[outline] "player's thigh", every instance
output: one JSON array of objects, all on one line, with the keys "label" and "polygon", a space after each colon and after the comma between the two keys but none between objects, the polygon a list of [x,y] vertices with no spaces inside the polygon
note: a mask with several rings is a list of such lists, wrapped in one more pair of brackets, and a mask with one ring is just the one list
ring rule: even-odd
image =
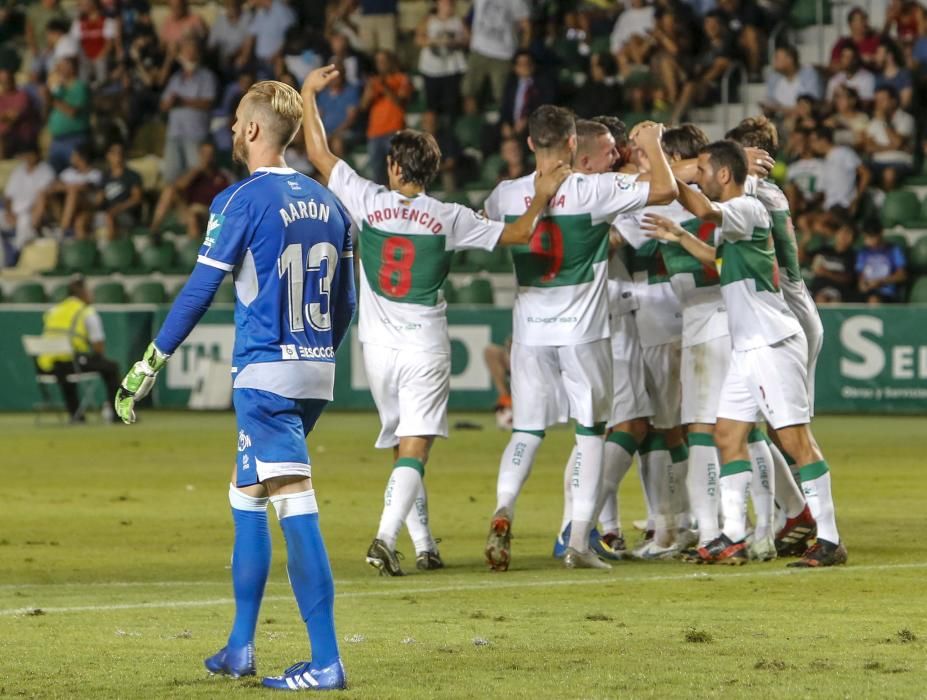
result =
[{"label": "player's thigh", "polygon": [[363,344],[362,349],[365,371],[369,387],[380,418],[381,431],[376,442],[376,447],[381,448],[393,447],[399,443],[396,434],[400,419],[398,389],[399,381],[397,364],[398,351],[392,348],[370,344]]},{"label": "player's thigh", "polygon": [[814,417],[815,393],[815,385],[816,367],[823,345],[823,326],[818,318],[816,323],[805,331],[808,351],[806,383],[806,388],[808,396],[809,408],[810,417]]},{"label": "player's thigh", "polygon": [[612,406],[609,424],[613,426],[637,418],[653,416],[652,402],[646,387],[643,357],[635,323],[630,314],[625,314],[613,319],[613,331],[611,342],[613,389]]},{"label": "player's thigh", "polygon": [[810,422],[810,408],[807,391],[807,348],[803,335],[799,334],[771,346],[763,347],[743,353],[744,371],[748,386],[767,423],[777,430],[786,426],[804,424]]},{"label": "player's thigh", "polygon": [[613,390],[611,344],[610,339],[602,339],[593,342],[559,347],[558,352],[560,368],[564,386],[569,402],[571,416],[582,426],[591,427],[599,423],[607,422],[611,412]]},{"label": "player's thigh", "polygon": [[[232,393],[238,431],[238,448],[236,462],[236,485],[240,487],[253,485],[273,478],[284,477],[311,477],[309,456],[306,444],[306,406],[299,400],[290,399],[273,393],[255,389],[235,389]],[[313,425],[324,404],[312,407],[317,413],[308,420]]]},{"label": "player's thigh", "polygon": [[749,378],[743,374],[748,370],[742,357],[745,353],[734,351],[722,384],[718,405],[717,418],[719,423],[723,419],[753,424],[758,414],[759,407],[749,387]]},{"label": "player's thigh", "polygon": [[645,381],[653,406],[653,414],[652,423],[656,429],[667,429],[680,425],[681,391],[680,374],[681,344],[678,340],[674,342],[642,349],[645,368]]},{"label": "player's thigh", "polygon": [[403,352],[397,356],[398,384],[399,423],[395,434],[400,437],[419,436],[432,436],[447,437],[447,408],[449,393],[450,371],[450,355],[442,353],[414,352]]},{"label": "player's thigh", "polygon": [[561,377],[559,360],[556,347],[542,346],[531,346],[513,342],[511,350],[511,390],[513,410],[513,429],[518,430],[544,430],[550,426],[564,422],[568,419],[568,400],[564,391]]},{"label": "player's thigh", "polygon": [[724,381],[730,362],[732,349],[729,336],[723,336],[698,344],[682,348],[680,372],[682,397],[681,402],[681,420],[683,424],[704,423],[713,423],[718,415],[718,405]]}]

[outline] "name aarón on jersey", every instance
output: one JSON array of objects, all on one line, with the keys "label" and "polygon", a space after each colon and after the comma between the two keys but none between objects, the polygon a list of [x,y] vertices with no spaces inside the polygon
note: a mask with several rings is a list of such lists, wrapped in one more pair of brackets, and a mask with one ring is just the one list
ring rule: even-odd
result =
[{"label": "name aar\u00f3n on jersey", "polygon": [[288,226],[297,220],[304,219],[315,219],[328,223],[331,213],[330,206],[323,203],[317,203],[313,198],[307,201],[303,200],[290,203],[288,208],[280,208],[279,213],[283,221],[284,226]]}]

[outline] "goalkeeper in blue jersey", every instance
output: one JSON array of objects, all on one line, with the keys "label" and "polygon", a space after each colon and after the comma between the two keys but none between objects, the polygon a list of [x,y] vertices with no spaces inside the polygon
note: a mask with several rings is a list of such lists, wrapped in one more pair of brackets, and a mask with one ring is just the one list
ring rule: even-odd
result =
[{"label": "goalkeeper in blue jersey", "polygon": [[266,81],[255,84],[241,100],[233,126],[235,159],[247,166],[251,176],[220,193],[212,202],[205,240],[194,269],[153,343],[121,384],[115,403],[117,413],[126,424],[135,421],[134,404],[148,393],[159,371],[202,317],[227,272],[233,272],[236,293],[233,365],[233,400],[237,421],[237,461],[228,493],[235,525],[232,575],[236,606],[234,623],[226,646],[204,662],[210,672],[238,677],[255,674],[254,643],[255,628],[271,560],[271,546],[266,509],[269,500],[275,509],[286,540],[289,578],[311,642],[311,662],[297,663],[279,676],[264,678],[264,686],[286,690],[345,688],[345,676],[338,649],[333,616],[334,589],[332,575],[320,528],[305,438],[332,397],[335,368],[334,353],[345,336],[355,309],[350,219],[336,198],[317,182],[287,167],[282,155],[303,120],[302,99],[294,89],[276,81]]}]

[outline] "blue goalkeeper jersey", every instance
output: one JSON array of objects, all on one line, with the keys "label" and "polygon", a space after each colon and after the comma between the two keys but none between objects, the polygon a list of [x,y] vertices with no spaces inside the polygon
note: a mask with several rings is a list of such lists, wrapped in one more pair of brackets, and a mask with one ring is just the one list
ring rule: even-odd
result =
[{"label": "blue goalkeeper jersey", "polygon": [[194,272],[175,304],[154,344],[165,353],[172,353],[205,311],[203,296],[210,300],[225,273],[233,272],[236,296],[235,311],[236,334],[232,362],[233,387],[264,390],[293,399],[333,399],[335,351],[347,331],[355,306],[350,219],[337,198],[317,182],[291,169],[265,167],[220,193],[212,203],[205,237]]}]

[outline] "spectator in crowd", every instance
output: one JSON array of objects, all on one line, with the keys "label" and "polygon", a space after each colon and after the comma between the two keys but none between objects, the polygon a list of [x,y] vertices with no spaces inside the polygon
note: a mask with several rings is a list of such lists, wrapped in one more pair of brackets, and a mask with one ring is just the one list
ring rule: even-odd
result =
[{"label": "spectator in crowd", "polygon": [[274,75],[279,79],[285,72],[293,76],[295,88],[299,89],[308,74],[323,65],[323,60],[328,48],[321,34],[310,28],[303,27],[298,24],[294,24],[287,31],[281,55],[274,61]]},{"label": "spectator in crowd", "polygon": [[203,237],[208,216],[208,209],[214,197],[233,183],[233,176],[218,166],[216,148],[211,142],[205,141],[198,146],[198,159],[195,165],[185,172],[172,184],[165,187],[162,191],[156,206],[151,225],[152,232],[158,232],[168,214],[176,208],[179,214],[178,218],[184,223],[188,237],[197,241]]},{"label": "spectator in crowd", "polygon": [[704,40],[702,48],[696,59],[688,80],[684,86],[669,122],[676,125],[683,119],[692,103],[699,104],[720,99],[720,79],[736,56],[736,47],[727,27],[725,16],[718,12],[710,12],[704,17],[703,24]]},{"label": "spectator in crowd", "polygon": [[503,139],[500,149],[500,155],[503,161],[498,174],[497,181],[510,180],[517,179],[530,173],[525,162],[525,153],[522,145],[523,140],[511,137]]},{"label": "spectator in crowd", "polygon": [[110,58],[116,54],[116,43],[119,37],[119,26],[115,19],[103,15],[99,0],[79,0],[79,14],[72,24],[71,35],[79,41],[81,61],[80,72],[82,78],[95,85],[103,82],[106,78]]},{"label": "spectator in crowd", "polygon": [[471,11],[470,40],[470,51],[462,89],[466,101],[465,108],[469,114],[478,113],[478,101],[486,81],[490,83],[492,98],[495,103],[500,103],[510,69],[510,63],[518,48],[528,48],[531,39],[530,7],[527,0],[474,0]]},{"label": "spectator in crowd", "polygon": [[34,59],[43,55],[48,47],[46,30],[48,23],[52,20],[67,21],[67,16],[61,7],[60,0],[37,0],[28,4],[26,11],[25,37],[27,48]]},{"label": "spectator in crowd", "polygon": [[51,137],[49,152],[49,160],[57,172],[62,171],[70,161],[72,150],[88,142],[90,134],[90,91],[87,83],[78,77],[76,58],[62,58],[57,61],[48,80],[46,91],[46,102],[50,107],[48,126]]},{"label": "spectator in crowd", "polygon": [[855,48],[861,66],[872,65],[880,42],[880,37],[871,26],[867,12],[859,7],[855,7],[848,14],[849,35],[840,38],[832,48],[830,62],[830,72],[835,73],[844,68],[844,60],[843,50],[848,47]]},{"label": "spectator in crowd", "polygon": [[252,14],[250,9],[243,9],[243,0],[225,0],[224,9],[216,18],[209,31],[208,44],[210,51],[214,52],[217,60],[217,64],[221,72],[228,77],[232,79],[239,58],[242,54],[249,37]]},{"label": "spectator in crowd", "polygon": [[368,110],[367,145],[370,172],[373,180],[380,184],[387,185],[387,167],[385,159],[389,149],[389,143],[395,132],[405,127],[406,106],[412,94],[412,85],[408,77],[399,69],[398,62],[394,54],[383,50],[376,52],[375,59],[376,74],[368,80],[361,101],[362,109]]},{"label": "spectator in crowd", "polygon": [[71,165],[63,170],[55,181],[40,193],[33,214],[33,224],[37,231],[46,220],[46,216],[57,214],[58,232],[65,237],[73,235],[79,239],[89,238],[91,219],[97,207],[97,191],[102,183],[102,172],[92,167],[89,149],[84,144],[73,148],[71,155]]},{"label": "spectator in crowd", "polygon": [[678,5],[658,8],[656,15],[656,23],[650,37],[651,50],[650,59],[653,72],[659,77],[666,102],[676,103],[686,76],[685,66],[690,65],[693,59],[693,48],[697,32],[686,24],[685,14]]},{"label": "spectator in crowd", "polygon": [[190,11],[188,0],[169,0],[169,15],[163,22],[160,29],[160,41],[168,55],[176,55],[180,50],[181,44],[186,38],[198,42],[208,35],[208,30],[204,21],[201,16]]},{"label": "spectator in crowd", "polygon": [[196,162],[199,145],[207,138],[209,131],[210,110],[216,97],[217,89],[216,78],[208,69],[200,65],[200,51],[197,39],[187,39],[181,42],[178,59],[181,67],[169,80],[161,98],[161,111],[169,114],[163,164],[163,174],[167,183],[172,183],[185,171],[191,168]]},{"label": "spectator in crowd", "polygon": [[77,59],[80,52],[79,44],[70,33],[71,22],[65,17],[53,17],[46,25],[46,50],[42,56],[37,59],[33,67],[33,72],[41,82],[48,78],[59,61],[70,58]]},{"label": "spectator in crowd", "polygon": [[539,73],[535,62],[530,52],[526,50],[519,50],[515,55],[512,72],[508,78],[501,103],[500,116],[501,134],[504,139],[510,137],[523,138],[527,136],[527,124],[529,115],[541,105],[555,102],[555,87],[544,75]]},{"label": "spectator in crowd", "polygon": [[876,76],[876,88],[891,86],[896,90],[899,96],[901,108],[906,110],[910,107],[913,94],[913,77],[911,71],[906,67],[903,51],[897,43],[889,38],[883,36],[875,57],[875,67],[878,72]]},{"label": "spectator in crowd", "polygon": [[862,143],[871,118],[861,108],[858,94],[855,89],[847,85],[842,85],[835,89],[832,105],[834,111],[823,123],[833,129],[835,144],[848,146],[854,149]]},{"label": "spectator in crowd", "polygon": [[245,66],[252,58],[255,62],[257,77],[262,80],[274,77],[274,63],[281,57],[287,32],[296,22],[295,14],[283,0],[254,0],[255,11],[250,26],[250,36],[245,45],[239,58],[239,66]]},{"label": "spectator in crowd", "polygon": [[462,157],[462,151],[452,129],[446,124],[441,124],[434,112],[425,112],[422,116],[420,128],[434,138],[438,146],[441,158],[439,168],[439,173],[442,189],[446,192],[456,192],[458,184],[458,171],[463,170]]},{"label": "spectator in crowd", "polygon": [[362,63],[360,58],[353,50],[347,37],[339,32],[333,32],[328,35],[330,55],[325,64],[338,64],[344,67],[344,72],[343,76],[349,84],[358,85],[362,82]]},{"label": "spectator in crowd", "polygon": [[36,236],[36,230],[33,224],[33,211],[40,194],[55,181],[55,172],[50,165],[40,160],[38,148],[34,141],[25,141],[20,144],[18,155],[19,163],[12,171],[5,185],[0,210],[0,230],[3,236],[4,264],[8,266],[15,264],[20,252],[25,245]]},{"label": "spectator in crowd", "polygon": [[636,68],[645,66],[650,47],[650,35],[655,27],[655,7],[644,0],[631,0],[630,5],[619,14],[610,36],[610,50],[618,62],[620,74],[625,78]]},{"label": "spectator in crowd", "polygon": [[745,60],[749,74],[752,80],[757,81],[761,80],[761,72],[766,49],[766,28],[772,25],[770,18],[766,12],[756,0],[718,0],[718,8],[726,18],[729,33],[735,38]]},{"label": "spectator in crowd", "polygon": [[589,77],[573,96],[571,103],[572,108],[577,115],[583,118],[590,118],[597,114],[604,113],[615,114],[619,112],[622,107],[622,93],[621,88],[617,81],[617,63],[613,55],[604,51],[591,55],[590,60]]},{"label": "spectator in crowd", "polygon": [[813,276],[809,286],[816,303],[820,304],[853,302],[856,295],[856,254],[853,247],[856,236],[856,226],[851,222],[847,222],[837,227],[832,244],[827,244],[815,253],[810,266]]},{"label": "spectator in crowd", "polygon": [[921,32],[920,21],[920,5],[912,0],[890,0],[886,9],[882,36],[895,36],[899,42],[910,45],[916,40]]},{"label": "spectator in crowd", "polygon": [[847,85],[855,89],[861,100],[865,103],[869,103],[874,99],[875,81],[875,75],[863,66],[858,50],[854,44],[848,44],[841,49],[840,54],[839,70],[831,77],[828,83],[826,93],[826,100],[831,101],[837,88],[842,85]]},{"label": "spectator in crowd", "polygon": [[[72,423],[83,423],[86,417],[80,413],[80,404],[77,385],[67,380],[67,376],[75,372],[75,365],[82,372],[99,372],[107,388],[107,396],[114,396],[119,388],[121,373],[117,364],[105,356],[105,335],[102,321],[97,311],[91,306],[92,296],[83,278],[79,278],[68,285],[69,296],[46,312],[43,319],[43,336],[67,337],[71,345],[71,352],[61,355],[40,355],[36,360],[37,372],[56,376],[67,409]],[[104,419],[110,421],[114,418],[110,402],[105,401],[103,411]]]},{"label": "spectator in crowd", "polygon": [[361,93],[358,86],[347,83],[344,77],[343,66],[335,64],[338,68],[338,74],[325,90],[319,93],[316,98],[319,111],[332,153],[343,159],[347,148],[356,138],[355,130],[360,110]]},{"label": "spectator in crowd", "polygon": [[821,109],[823,104],[810,95],[800,95],[797,101],[795,108],[791,117],[785,120],[786,132],[790,131],[794,129],[802,129],[811,130],[818,126],[821,121]]},{"label": "spectator in crowd", "polygon": [[867,126],[862,145],[864,152],[869,155],[871,168],[885,191],[895,189],[902,179],[913,172],[914,151],[916,134],[916,127],[914,117],[899,108],[899,96],[894,87],[887,85],[876,90],[872,119]]},{"label": "spectator in crowd", "polygon": [[824,186],[824,161],[815,155],[810,143],[811,131],[800,129],[792,132],[789,136],[787,151],[796,158],[788,164],[784,191],[789,201],[791,211],[794,217],[805,212],[808,203],[813,202]]},{"label": "spectator in crowd", "polygon": [[213,111],[210,126],[212,140],[219,152],[230,156],[232,152],[233,138],[230,127],[240,101],[254,83],[254,73],[246,69],[240,72],[235,80],[227,84],[220,99],[217,108]]},{"label": "spectator in crowd", "polygon": [[379,50],[385,50],[395,53],[396,47],[398,0],[359,0],[360,11],[359,24],[359,36],[361,46],[366,53],[371,54]]},{"label": "spectator in crowd", "polygon": [[467,30],[461,19],[455,13],[455,0],[438,0],[434,11],[423,18],[416,31],[416,43],[420,48],[418,68],[425,81],[426,110],[439,115],[459,115],[461,80],[466,69],[467,61],[464,51],[467,45]]},{"label": "spectator in crowd", "polygon": [[8,68],[0,66],[0,159],[9,158],[18,148],[35,141],[38,135],[40,124],[31,100],[27,92],[17,87],[13,72]]},{"label": "spectator in crowd", "polygon": [[139,224],[143,195],[141,175],[126,166],[125,146],[119,142],[114,142],[108,148],[106,154],[107,168],[103,176],[102,186],[97,194],[97,211],[104,215],[107,240],[112,240]]},{"label": "spectator in crowd", "polygon": [[871,179],[871,174],[863,164],[858,154],[849,147],[834,144],[833,130],[822,125],[812,132],[810,143],[813,152],[824,160],[823,173],[823,189],[817,196],[825,212],[837,206],[844,207],[852,213],[855,213]]},{"label": "spectator in crowd", "polygon": [[884,240],[882,226],[876,220],[864,226],[864,246],[857,255],[856,264],[856,271],[858,278],[858,288],[865,302],[872,305],[902,301],[903,286],[907,279],[906,261],[904,253],[900,247]]},{"label": "spectator in crowd", "polygon": [[798,51],[794,46],[786,45],[777,48],[774,55],[773,63],[766,82],[766,95],[763,105],[764,112],[770,117],[779,120],[793,119],[799,96],[808,95],[818,101],[822,96],[822,90],[817,72],[814,67],[800,64]]}]

